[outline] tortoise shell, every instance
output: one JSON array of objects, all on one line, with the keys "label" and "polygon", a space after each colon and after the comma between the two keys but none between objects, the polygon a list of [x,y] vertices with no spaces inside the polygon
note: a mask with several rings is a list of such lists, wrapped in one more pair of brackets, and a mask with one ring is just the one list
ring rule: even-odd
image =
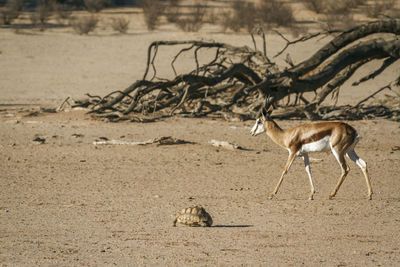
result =
[{"label": "tortoise shell", "polygon": [[203,207],[199,206],[193,206],[195,207],[191,207],[183,209],[182,210],[182,211],[176,215],[175,219],[173,222],[173,226],[177,226],[176,225],[177,222],[185,225],[192,226],[199,226],[208,227],[212,225],[213,221],[209,213],[207,213]]}]

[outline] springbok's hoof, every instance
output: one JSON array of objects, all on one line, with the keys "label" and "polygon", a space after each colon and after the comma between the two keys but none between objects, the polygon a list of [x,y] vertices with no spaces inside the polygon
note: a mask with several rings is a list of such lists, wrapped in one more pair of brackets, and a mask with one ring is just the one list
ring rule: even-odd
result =
[{"label": "springbok's hoof", "polygon": [[275,194],[272,193],[268,194],[267,199],[271,200],[272,198],[273,200],[274,195]]}]

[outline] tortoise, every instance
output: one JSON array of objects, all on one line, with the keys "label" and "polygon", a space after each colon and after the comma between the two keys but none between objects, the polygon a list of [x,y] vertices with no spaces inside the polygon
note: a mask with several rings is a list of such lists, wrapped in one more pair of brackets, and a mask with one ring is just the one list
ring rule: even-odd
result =
[{"label": "tortoise", "polygon": [[210,227],[211,226],[213,222],[212,218],[209,213],[207,213],[203,207],[199,206],[194,206],[192,207],[186,208],[181,210],[181,212],[177,214],[173,222],[173,226],[176,226],[177,221],[178,222],[182,224],[195,227],[196,226]]}]

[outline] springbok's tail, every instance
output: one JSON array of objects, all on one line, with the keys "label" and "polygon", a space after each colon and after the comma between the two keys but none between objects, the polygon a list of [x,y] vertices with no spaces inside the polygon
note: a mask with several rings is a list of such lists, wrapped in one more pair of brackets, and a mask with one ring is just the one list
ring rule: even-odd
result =
[{"label": "springbok's tail", "polygon": [[355,147],[359,141],[360,137],[357,131],[356,130],[354,140],[352,144],[349,147],[346,152],[347,155],[347,152],[354,150]]}]

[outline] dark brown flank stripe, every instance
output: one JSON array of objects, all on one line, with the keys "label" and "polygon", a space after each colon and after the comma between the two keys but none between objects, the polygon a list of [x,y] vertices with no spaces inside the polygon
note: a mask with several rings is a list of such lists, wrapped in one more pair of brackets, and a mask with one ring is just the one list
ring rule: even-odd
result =
[{"label": "dark brown flank stripe", "polygon": [[322,139],[326,136],[331,134],[331,129],[328,130],[324,131],[323,131],[311,136],[311,137],[308,138],[301,141],[302,144],[306,144],[318,141]]},{"label": "dark brown flank stripe", "polygon": [[315,134],[308,138],[299,141],[301,145],[307,144],[318,141],[322,139],[326,136],[331,134],[332,130],[330,128],[329,130],[323,131]]}]

